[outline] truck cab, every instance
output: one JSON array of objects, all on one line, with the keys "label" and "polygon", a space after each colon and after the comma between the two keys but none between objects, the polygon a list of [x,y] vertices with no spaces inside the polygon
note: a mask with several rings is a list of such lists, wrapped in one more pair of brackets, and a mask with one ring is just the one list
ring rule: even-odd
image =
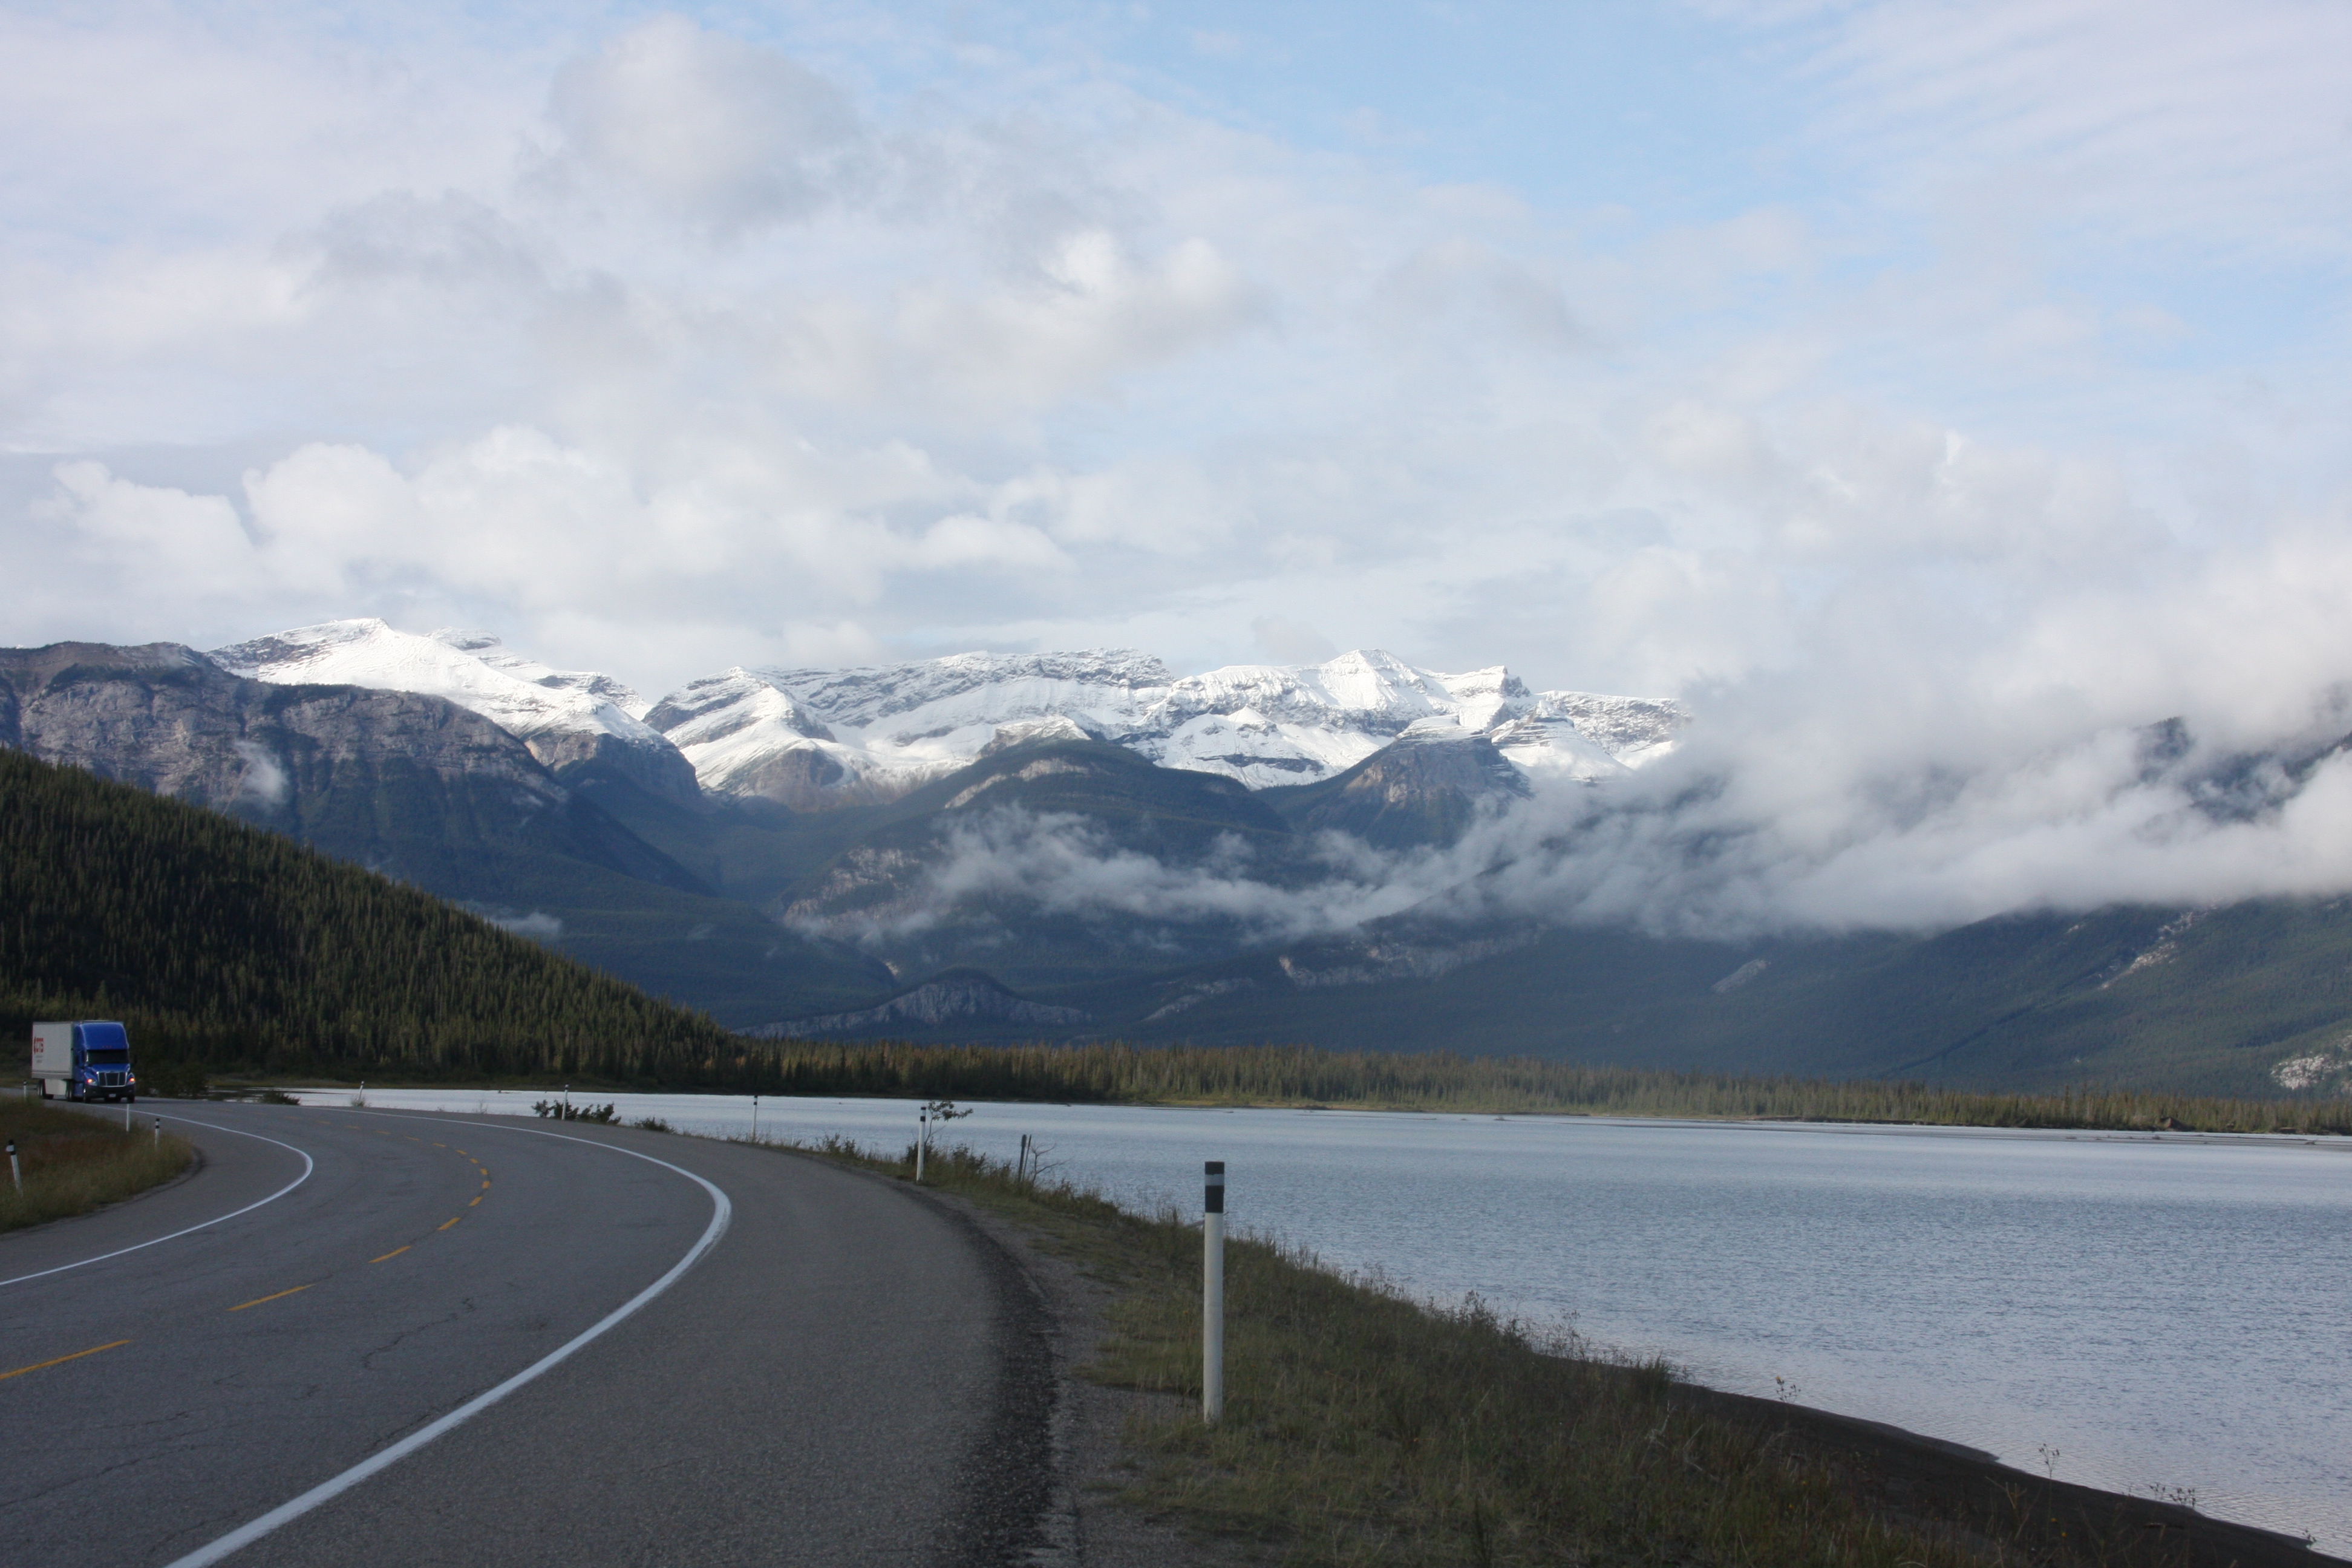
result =
[{"label": "truck cab", "polygon": [[136,1082],[126,1030],[121,1022],[97,1020],[75,1022],[37,1022],[34,1025],[31,1058],[32,1076],[41,1083],[43,1098],[89,1101],[136,1101]]}]

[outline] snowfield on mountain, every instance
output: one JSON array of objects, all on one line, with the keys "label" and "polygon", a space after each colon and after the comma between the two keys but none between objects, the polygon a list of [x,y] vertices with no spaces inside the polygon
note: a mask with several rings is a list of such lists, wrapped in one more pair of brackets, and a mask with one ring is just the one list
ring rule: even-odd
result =
[{"label": "snowfield on mountain", "polygon": [[[663,700],[647,717],[678,746],[711,794],[760,795],[802,810],[892,799],[972,762],[993,743],[1025,738],[1091,738],[1118,743],[1165,766],[1220,774],[1256,789],[1316,782],[1344,771],[1406,735],[1485,736],[1526,773],[1591,781],[1618,775],[1671,748],[1688,714],[1673,701],[1534,691],[1501,667],[1454,675],[1421,670],[1377,650],[1349,653],[1317,666],[1234,666],[1180,678],[1155,658],[1129,649],[1033,655],[968,654],[894,666],[829,671],[737,668],[693,683]],[[1581,733],[1580,711],[1603,720],[1614,747]]]},{"label": "snowfield on mountain", "polygon": [[[833,669],[729,668],[648,703],[611,676],[556,669],[510,652],[491,634],[447,629],[418,636],[372,618],[300,627],[214,651],[211,658],[237,675],[275,683],[341,683],[440,696],[500,724],[550,765],[600,755],[652,774],[674,751],[709,795],[766,799],[799,811],[887,803],[970,763],[992,747],[1036,738],[1108,740],[1164,766],[1220,774],[1255,789],[1313,783],[1345,772],[1400,739],[1486,738],[1524,775],[1591,782],[1620,775],[1671,750],[1689,714],[1674,700],[1531,689],[1502,666],[1453,675],[1417,668],[1379,650],[1358,650],[1313,666],[1237,665],[1180,678],[1157,658],[1131,649],[1005,655],[976,652],[894,665]],[[681,793],[673,769],[665,792]]]}]

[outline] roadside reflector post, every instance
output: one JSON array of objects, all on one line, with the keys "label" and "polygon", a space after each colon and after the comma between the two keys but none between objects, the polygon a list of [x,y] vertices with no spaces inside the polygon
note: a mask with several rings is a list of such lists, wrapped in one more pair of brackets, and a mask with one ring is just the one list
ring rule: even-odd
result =
[{"label": "roadside reflector post", "polygon": [[924,1180],[928,1137],[929,1109],[927,1104],[919,1113],[919,1136],[916,1152],[915,1180],[919,1185]]},{"label": "roadside reflector post", "polygon": [[153,1118],[153,1142],[156,1146],[160,1147],[161,1124],[160,1116]]},{"label": "roadside reflector post", "polygon": [[1202,1414],[1205,1422],[1214,1424],[1222,1418],[1223,1402],[1223,1226],[1225,1173],[1223,1162],[1205,1162],[1203,1220],[1203,1340]]},{"label": "roadside reflector post", "polygon": [[14,1139],[9,1139],[6,1142],[5,1148],[10,1166],[12,1179],[17,1194],[21,1197],[23,1189],[16,1146]]},{"label": "roadside reflector post", "polygon": [[124,1129],[127,1132],[131,1130],[132,1121],[131,1100],[127,1096],[123,1102],[124,1117]]},{"label": "roadside reflector post", "polygon": [[751,1097],[751,1141],[757,1143],[759,1140],[759,1095],[755,1092]]}]

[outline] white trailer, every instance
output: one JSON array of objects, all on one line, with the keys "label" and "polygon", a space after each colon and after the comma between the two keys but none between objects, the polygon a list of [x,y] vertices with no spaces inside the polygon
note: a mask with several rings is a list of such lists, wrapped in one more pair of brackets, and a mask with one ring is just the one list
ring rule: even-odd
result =
[{"label": "white trailer", "polygon": [[37,1022],[32,1026],[31,1077],[39,1082],[43,1099],[65,1098],[73,1068],[72,1024],[68,1022]]}]

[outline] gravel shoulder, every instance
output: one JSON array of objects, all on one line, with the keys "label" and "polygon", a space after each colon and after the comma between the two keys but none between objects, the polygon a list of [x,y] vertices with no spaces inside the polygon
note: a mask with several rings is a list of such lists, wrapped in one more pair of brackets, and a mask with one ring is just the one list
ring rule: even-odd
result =
[{"label": "gravel shoulder", "polygon": [[1192,1408],[1182,1398],[1105,1386],[1086,1375],[1107,1331],[1107,1307],[1114,1292],[1048,1236],[955,1194],[923,1190],[922,1198],[958,1216],[1015,1269],[1035,1311],[1044,1353],[1039,1365],[1050,1385],[1049,1440],[1041,1457],[1049,1468],[1033,1542],[1023,1554],[1007,1560],[1045,1568],[1210,1568],[1276,1559],[1238,1542],[1201,1540],[1169,1520],[1152,1517],[1121,1498],[1139,1472],[1124,1437],[1131,1420],[1164,1421]]}]

